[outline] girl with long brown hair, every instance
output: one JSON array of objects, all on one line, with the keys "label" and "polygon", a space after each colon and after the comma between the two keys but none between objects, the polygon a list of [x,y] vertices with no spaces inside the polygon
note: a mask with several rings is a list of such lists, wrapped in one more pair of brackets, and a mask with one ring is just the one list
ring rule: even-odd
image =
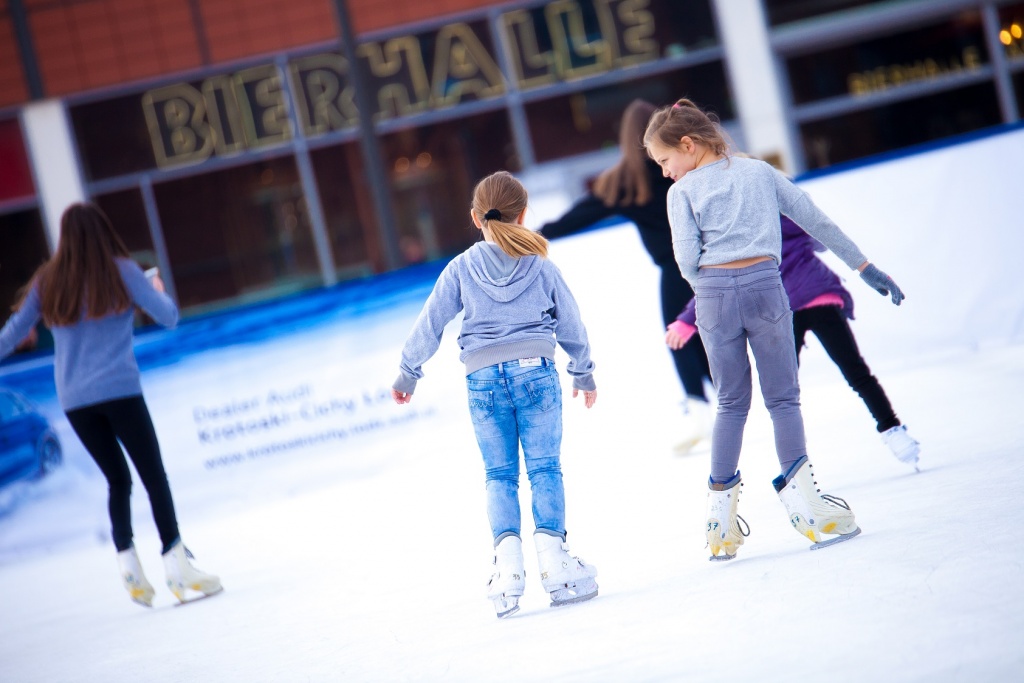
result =
[{"label": "girl with long brown hair", "polygon": [[[648,156],[643,146],[643,134],[649,119],[656,109],[655,105],[640,99],[631,102],[623,112],[619,132],[620,160],[597,177],[589,194],[578,201],[563,216],[542,226],[540,231],[546,238],[557,238],[578,233],[611,216],[619,216],[635,224],[644,247],[660,271],[660,295],[663,323],[667,328],[693,297],[693,290],[680,273],[673,256],[671,232],[666,209],[666,198],[673,181],[662,176],[661,169]],[[686,396],[682,426],[676,451],[683,455],[701,441],[710,437],[712,415],[705,386],[711,379],[707,357],[700,339],[697,335],[687,346],[671,350],[672,360]]]},{"label": "girl with long brown hair", "polygon": [[23,298],[0,333],[0,358],[8,356],[40,319],[50,328],[54,341],[54,372],[58,399],[71,426],[109,483],[108,506],[114,543],[124,586],[134,602],[151,607],[154,590],[145,576],[133,543],[130,504],[132,479],[121,445],[128,453],[146,489],[163,547],[162,553],[169,588],[180,601],[186,601],[189,590],[209,595],[222,590],[218,577],[196,570],[190,563],[187,549],[181,543],[173,502],[152,420],[142,394],[140,376],[132,345],[134,309],[138,306],[164,327],[174,327],[179,315],[158,274],[149,279],[129,257],[129,252],[101,209],[90,202],[70,205],[61,217],[60,238],[55,255],[40,267],[26,287]]},{"label": "girl with long brown hair", "polygon": [[410,402],[423,366],[437,351],[445,325],[465,310],[459,340],[466,372],[471,417],[485,467],[488,516],[494,540],[494,570],[487,591],[499,619],[515,613],[525,586],[518,491],[521,445],[532,493],[535,546],[544,590],[549,593],[552,608],[597,596],[596,568],[569,554],[566,541],[564,492],[560,462],[562,403],[559,376],[553,360],[556,342],[571,357],[566,369],[573,378],[573,398],[582,390],[586,408],[593,407],[597,394],[588,340],[576,302],[558,270],[547,258],[547,241],[523,225],[528,195],[521,182],[505,171],[484,178],[475,188],[470,215],[485,239],[453,259],[441,274],[403,348],[400,372],[391,392],[398,405]]}]

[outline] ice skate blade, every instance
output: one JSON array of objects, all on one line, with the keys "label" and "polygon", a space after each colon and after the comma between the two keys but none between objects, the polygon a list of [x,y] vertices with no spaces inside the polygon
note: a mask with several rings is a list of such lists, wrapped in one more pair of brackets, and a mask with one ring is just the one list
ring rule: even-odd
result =
[{"label": "ice skate blade", "polygon": [[723,562],[735,559],[736,555],[729,555],[724,553],[721,555],[715,555],[709,556],[709,561],[716,562]]},{"label": "ice skate blade", "polygon": [[178,607],[203,600],[218,595],[224,591],[223,587],[219,587],[218,589],[209,593],[205,593],[192,597],[178,598],[179,602],[173,606]]},{"label": "ice skate blade", "polygon": [[579,582],[572,586],[566,586],[549,592],[551,600],[550,607],[557,607],[583,602],[598,596],[598,587],[596,582],[591,581],[587,582]]},{"label": "ice skate blade", "polygon": [[820,549],[826,547],[852,539],[861,533],[861,529],[858,527],[852,532],[845,534],[841,534],[835,537],[812,544],[809,549],[813,550]]},{"label": "ice skate blade", "polygon": [[503,619],[513,615],[519,611],[518,598],[517,596],[503,598],[499,597],[493,599],[497,619]]}]

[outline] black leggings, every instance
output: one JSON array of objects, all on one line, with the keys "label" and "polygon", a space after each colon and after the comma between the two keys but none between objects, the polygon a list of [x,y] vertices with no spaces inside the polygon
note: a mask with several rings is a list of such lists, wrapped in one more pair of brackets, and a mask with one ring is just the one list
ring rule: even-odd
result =
[{"label": "black leggings", "polygon": [[[670,351],[678,375],[688,396],[706,401],[703,381],[706,377],[711,382],[711,376],[707,356],[699,334],[698,332],[681,350]],[[693,290],[679,272],[676,266],[661,268],[661,300],[663,320],[666,327],[673,322],[694,296]]]},{"label": "black leggings", "polygon": [[131,548],[133,537],[130,506],[132,481],[130,472],[119,442],[124,445],[149,496],[152,511],[165,553],[178,538],[179,533],[170,489],[163,465],[153,424],[144,398],[140,395],[100,403],[69,411],[65,414],[73,429],[106,478],[109,486],[109,510],[115,547],[119,552]]},{"label": "black leggings", "polygon": [[873,375],[860,353],[847,319],[839,306],[821,306],[795,311],[794,316],[794,333],[798,360],[807,330],[812,331],[819,340],[828,355],[837,366],[850,386],[863,400],[875,421],[879,433],[901,424],[879,382]]}]

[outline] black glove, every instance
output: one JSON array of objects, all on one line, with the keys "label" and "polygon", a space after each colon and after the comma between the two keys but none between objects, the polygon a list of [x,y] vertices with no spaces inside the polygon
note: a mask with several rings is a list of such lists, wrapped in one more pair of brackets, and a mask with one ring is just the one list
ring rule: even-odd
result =
[{"label": "black glove", "polygon": [[892,302],[898,306],[905,299],[905,295],[892,278],[872,264],[869,264],[860,274],[863,280],[883,295],[891,295]]}]

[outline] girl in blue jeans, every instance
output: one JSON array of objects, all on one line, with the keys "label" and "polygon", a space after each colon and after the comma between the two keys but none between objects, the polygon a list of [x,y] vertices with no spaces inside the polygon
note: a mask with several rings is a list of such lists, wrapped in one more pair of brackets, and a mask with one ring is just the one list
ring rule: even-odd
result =
[{"label": "girl in blue jeans", "polygon": [[554,607],[596,597],[596,568],[569,554],[566,541],[564,493],[560,463],[562,429],[560,380],[553,360],[556,341],[570,357],[566,370],[573,378],[573,398],[582,390],[586,407],[593,407],[597,394],[588,340],[576,303],[556,266],[546,259],[547,240],[522,225],[527,207],[527,191],[510,173],[500,171],[480,181],[474,191],[470,216],[485,238],[452,260],[440,275],[403,348],[400,374],[391,391],[397,404],[408,404],[423,373],[420,367],[436,353],[445,326],[461,312],[465,312],[458,340],[466,370],[470,412],[486,473],[487,510],[494,540],[494,571],[487,588],[499,619],[515,613],[525,588],[518,489],[521,445],[533,498],[534,538],[542,584]]},{"label": "girl in blue jeans", "polygon": [[779,214],[787,216],[831,250],[870,285],[899,305],[905,296],[893,280],[869,262],[856,245],[791,181],[763,161],[729,155],[727,145],[716,121],[686,98],[653,113],[644,135],[644,146],[666,175],[675,181],[668,194],[667,205],[677,265],[695,290],[697,325],[704,343],[719,401],[712,441],[712,468],[709,484],[706,533],[712,559],[732,559],[746,534],[736,513],[741,476],[737,468],[745,424],[752,397],[748,346],[756,361],[764,401],[772,419],[781,474],[773,482],[794,528],[815,543],[814,547],[851,538],[860,532],[852,512],[842,499],[821,495],[808,460],[800,403],[792,312],[779,272],[782,239]]}]

